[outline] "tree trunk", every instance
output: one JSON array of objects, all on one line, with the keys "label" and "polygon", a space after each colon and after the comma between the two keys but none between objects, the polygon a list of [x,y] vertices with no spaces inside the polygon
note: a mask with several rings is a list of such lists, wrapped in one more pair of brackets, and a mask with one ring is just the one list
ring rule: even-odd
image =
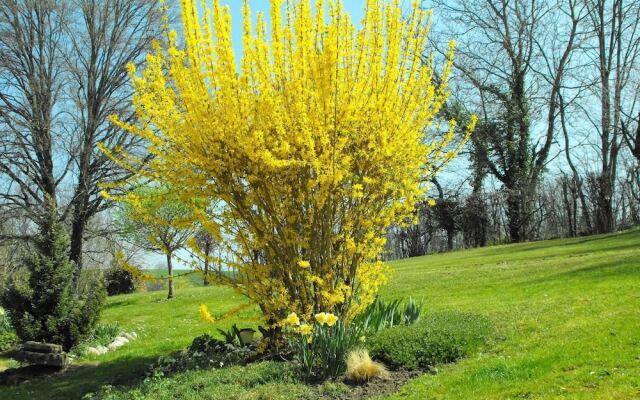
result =
[{"label": "tree trunk", "polygon": [[510,241],[514,243],[518,243],[525,240],[523,233],[524,218],[522,197],[520,191],[518,190],[507,189],[507,208],[508,226]]},{"label": "tree trunk", "polygon": [[75,263],[74,274],[74,284],[78,284],[83,266],[83,247],[84,233],[86,225],[86,219],[82,211],[74,211],[71,227],[70,248],[70,252],[69,256],[71,261]]},{"label": "tree trunk", "polygon": [[204,263],[204,273],[203,282],[204,286],[208,286],[210,284],[209,279],[209,263],[210,262],[206,261]]},{"label": "tree trunk", "polygon": [[447,249],[448,251],[452,251],[453,249],[453,241],[455,233],[455,231],[449,230],[447,230]]},{"label": "tree trunk", "polygon": [[205,244],[205,248],[204,251],[205,255],[204,264],[204,271],[203,282],[204,286],[208,286],[210,282],[209,281],[209,260],[208,258],[211,251],[211,244],[208,240]]},{"label": "tree trunk", "polygon": [[169,253],[166,256],[167,265],[168,273],[168,292],[167,299],[172,299],[174,296],[174,291],[173,272],[172,259],[172,255],[173,254]]},{"label": "tree trunk", "polygon": [[612,178],[608,171],[600,175],[597,182],[597,198],[596,221],[596,227],[597,233],[608,233],[613,231],[615,227],[613,207],[613,198]]}]

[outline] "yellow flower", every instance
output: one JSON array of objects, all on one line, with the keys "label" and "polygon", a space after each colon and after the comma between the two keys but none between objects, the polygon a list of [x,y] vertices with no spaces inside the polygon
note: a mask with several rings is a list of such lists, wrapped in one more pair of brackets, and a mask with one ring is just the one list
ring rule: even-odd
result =
[{"label": "yellow flower", "polygon": [[308,261],[307,261],[302,260],[298,261],[298,266],[301,268],[309,268],[310,266],[310,262]]},{"label": "yellow flower", "polygon": [[323,312],[319,313],[314,315],[317,322],[318,323],[321,325],[323,325],[327,323],[327,317],[328,317],[327,313]]},{"label": "yellow flower", "polygon": [[311,326],[307,324],[303,324],[299,326],[298,331],[300,333],[304,335],[310,335],[313,329],[312,326]]},{"label": "yellow flower", "polygon": [[366,341],[366,337],[364,335],[360,337],[359,340],[360,342],[364,343]]},{"label": "yellow flower", "polygon": [[427,206],[434,207],[436,204],[436,200],[434,199],[428,199],[427,204],[429,205]]},{"label": "yellow flower", "polygon": [[284,324],[289,325],[299,325],[300,323],[300,321],[296,313],[295,312],[291,312],[283,322]]},{"label": "yellow flower", "polygon": [[200,304],[199,309],[200,315],[203,320],[210,323],[214,323],[216,321],[215,320],[210,313],[206,305],[204,304]]},{"label": "yellow flower", "polygon": [[315,315],[315,318],[317,322],[321,325],[327,324],[328,326],[332,326],[336,323],[338,319],[334,314],[322,312]]}]

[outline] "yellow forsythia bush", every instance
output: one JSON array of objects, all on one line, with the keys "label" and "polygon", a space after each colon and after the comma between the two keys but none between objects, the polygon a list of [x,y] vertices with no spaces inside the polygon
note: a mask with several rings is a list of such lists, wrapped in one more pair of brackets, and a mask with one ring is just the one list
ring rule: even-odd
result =
[{"label": "yellow forsythia bush", "polygon": [[[248,3],[244,2],[243,51],[238,60],[231,44],[231,12],[216,0],[205,6],[194,0],[182,0],[183,45],[178,45],[177,32],[170,32],[162,43],[158,42],[140,72],[131,66],[135,95],[132,101],[139,121],[133,125],[114,117],[113,122],[129,133],[145,140],[152,158],[144,160],[118,149],[102,149],[136,174],[132,179],[149,179],[167,185],[193,206],[193,218],[217,239],[227,243],[226,272],[217,280],[234,288],[259,305],[267,320],[276,323],[293,311],[305,319],[321,311],[331,311],[347,319],[367,306],[385,280],[385,268],[380,259],[388,226],[411,219],[415,203],[423,198],[426,184],[438,167],[455,156],[464,138],[455,138],[455,121],[447,121],[435,129],[435,118],[448,96],[447,82],[452,66],[453,42],[435,80],[436,63],[426,48],[431,15],[416,3],[404,17],[399,1],[367,0],[365,16],[357,29],[339,1],[307,0],[271,0],[270,28],[261,13],[253,25]],[[122,198],[135,205],[131,192]]]}]

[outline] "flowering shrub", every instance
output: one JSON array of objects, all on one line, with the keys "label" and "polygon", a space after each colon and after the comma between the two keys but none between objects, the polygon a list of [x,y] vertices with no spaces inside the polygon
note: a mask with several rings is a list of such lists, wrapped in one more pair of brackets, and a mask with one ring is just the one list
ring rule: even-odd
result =
[{"label": "flowering shrub", "polygon": [[336,378],[344,374],[346,367],[346,354],[363,340],[360,327],[352,323],[346,323],[333,314],[322,312],[314,316],[315,323],[302,323],[296,314],[292,313],[282,322],[289,337],[297,360],[300,364],[303,376],[308,379],[314,377],[319,379]]},{"label": "flowering shrub", "polygon": [[[130,65],[134,92],[133,101],[138,123],[132,124],[114,117],[113,123],[148,145],[149,157],[140,158],[119,148],[102,150],[133,173],[128,184],[149,180],[162,183],[193,209],[189,216],[219,242],[224,238],[228,256],[217,280],[238,290],[258,305],[271,325],[293,311],[307,320],[320,311],[331,311],[348,320],[367,307],[385,280],[385,267],[379,258],[385,244],[385,233],[391,224],[410,223],[416,202],[422,200],[427,186],[438,169],[455,157],[476,123],[474,117],[462,136],[456,138],[456,121],[435,121],[449,94],[447,83],[452,67],[455,42],[451,42],[442,69],[428,53],[430,13],[416,0],[406,19],[400,1],[367,0],[365,18],[356,26],[338,1],[292,0],[271,0],[270,28],[260,13],[254,26],[248,2],[244,2],[243,55],[237,60],[231,37],[231,12],[216,0],[209,6],[196,0],[183,0],[182,7],[184,46],[175,31],[167,34],[165,43],[158,42],[140,74]],[[105,194],[142,211],[143,200],[133,190],[121,196],[107,187]]]}]

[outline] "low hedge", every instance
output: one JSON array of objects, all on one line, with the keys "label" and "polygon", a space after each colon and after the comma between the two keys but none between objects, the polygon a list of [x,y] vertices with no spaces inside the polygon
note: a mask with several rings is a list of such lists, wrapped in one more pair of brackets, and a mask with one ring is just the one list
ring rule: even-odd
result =
[{"label": "low hedge", "polygon": [[368,347],[371,355],[392,368],[422,369],[442,363],[448,363],[453,362],[470,354],[486,341],[492,330],[492,325],[488,319],[480,315],[456,312],[428,314],[418,324],[406,326],[399,326],[383,330],[368,340]]}]

